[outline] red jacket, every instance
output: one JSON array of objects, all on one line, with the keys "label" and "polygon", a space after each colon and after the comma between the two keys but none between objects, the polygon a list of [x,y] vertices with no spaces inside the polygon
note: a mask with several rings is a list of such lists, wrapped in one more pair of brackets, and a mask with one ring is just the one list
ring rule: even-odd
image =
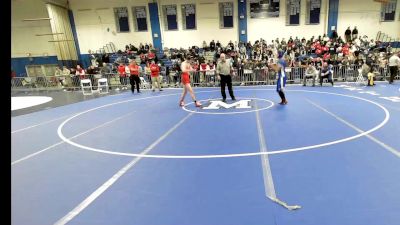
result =
[{"label": "red jacket", "polygon": [[131,76],[134,75],[138,76],[139,74],[139,66],[137,65],[129,65],[128,67],[130,71],[130,74]]},{"label": "red jacket", "polygon": [[147,54],[148,59],[154,59],[155,58],[155,54],[151,52],[149,54],[148,52],[148,56]]},{"label": "red jacket", "polygon": [[121,65],[123,66],[119,65],[118,68],[118,73],[120,76],[121,77],[126,77],[125,66]]},{"label": "red jacket", "polygon": [[151,77],[155,77],[159,76],[159,72],[160,70],[158,65],[156,64],[152,64],[150,65]]},{"label": "red jacket", "polygon": [[199,66],[201,66],[201,70],[206,70],[207,68],[207,64],[205,63],[203,63]]}]

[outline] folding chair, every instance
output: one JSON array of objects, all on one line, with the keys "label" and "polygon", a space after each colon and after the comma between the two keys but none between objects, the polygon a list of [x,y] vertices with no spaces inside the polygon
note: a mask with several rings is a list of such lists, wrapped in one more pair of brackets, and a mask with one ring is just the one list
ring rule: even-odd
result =
[{"label": "folding chair", "polygon": [[100,94],[104,94],[108,93],[108,83],[107,78],[102,78],[98,79],[98,91]]},{"label": "folding chair", "polygon": [[[92,95],[93,93],[91,80],[89,79],[82,79],[81,82],[81,88],[83,95]],[[88,90],[90,91],[87,91]]]}]

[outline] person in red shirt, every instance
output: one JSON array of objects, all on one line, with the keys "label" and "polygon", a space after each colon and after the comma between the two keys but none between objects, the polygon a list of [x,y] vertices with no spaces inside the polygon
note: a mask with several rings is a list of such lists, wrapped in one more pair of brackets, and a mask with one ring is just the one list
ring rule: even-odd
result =
[{"label": "person in red shirt", "polygon": [[330,59],[330,55],[329,52],[325,53],[323,56],[323,60],[326,61],[329,59]]},{"label": "person in red shirt", "polygon": [[181,97],[179,103],[180,106],[184,106],[184,99],[187,93],[188,92],[189,92],[194,102],[196,107],[201,107],[202,105],[197,101],[194,93],[192,87],[191,89],[190,81],[190,77],[189,72],[194,70],[192,69],[190,62],[190,55],[186,56],[186,57],[184,62],[182,62],[181,67],[182,73],[181,77],[181,81],[183,86],[183,92]]},{"label": "person in red shirt", "polygon": [[201,70],[200,79],[200,83],[203,83],[205,79],[205,76],[207,68],[207,65],[204,60],[200,65],[200,72]]},{"label": "person in red shirt", "polygon": [[80,67],[82,66],[78,65],[76,67],[76,75],[80,75],[79,76],[81,80],[83,79],[86,79],[85,72],[83,68]]},{"label": "person in red shirt", "polygon": [[126,71],[126,65],[125,67],[124,63],[120,63],[117,69],[118,70],[118,74],[120,78],[120,82],[122,86],[121,90],[122,89],[127,89]]},{"label": "person in red shirt", "polygon": [[349,55],[350,51],[349,53],[349,48],[347,44],[343,46],[342,51],[343,55],[345,56]]},{"label": "person in red shirt", "polygon": [[323,53],[325,53],[329,51],[329,48],[327,46],[323,46],[322,49]]},{"label": "person in red shirt", "polygon": [[319,41],[317,41],[315,45],[315,48],[321,50],[321,46]]},{"label": "person in red shirt", "polygon": [[152,60],[150,67],[151,75],[152,87],[152,91],[154,92],[157,85],[159,91],[163,91],[161,85],[161,77],[159,75],[160,69],[158,65],[153,61]]},{"label": "person in red shirt", "polygon": [[138,93],[140,93],[140,83],[139,72],[140,70],[138,65],[137,65],[135,60],[132,60],[129,66],[128,66],[130,73],[130,81],[132,94],[133,92],[134,94],[135,84],[136,82],[136,88]]},{"label": "person in red shirt", "polygon": [[214,68],[215,70],[214,65],[212,61],[209,61],[208,64],[210,70],[214,70]]},{"label": "person in red shirt", "polygon": [[155,56],[155,53],[152,51],[151,51],[147,54],[147,58],[150,60],[154,60]]}]

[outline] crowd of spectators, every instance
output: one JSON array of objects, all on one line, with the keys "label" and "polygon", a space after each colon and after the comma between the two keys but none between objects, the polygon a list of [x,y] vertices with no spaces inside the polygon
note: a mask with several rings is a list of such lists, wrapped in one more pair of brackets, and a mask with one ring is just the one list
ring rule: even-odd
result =
[{"label": "crowd of spectators", "polygon": [[[333,31],[329,38],[325,33],[317,37],[313,36],[309,39],[296,37],[292,37],[272,40],[268,41],[263,39],[248,43],[230,41],[225,44],[212,40],[208,43],[204,40],[201,46],[191,46],[185,49],[166,48],[161,51],[155,49],[151,44],[141,43],[137,46],[130,44],[125,46],[125,51],[119,50],[116,54],[117,58],[111,61],[109,53],[101,54],[90,54],[90,66],[84,70],[80,64],[73,68],[67,68],[65,67],[56,69],[56,75],[63,76],[71,75],[76,83],[85,78],[87,74],[118,74],[118,67],[123,66],[128,66],[130,61],[135,60],[141,67],[142,74],[150,74],[150,65],[154,63],[163,68],[167,76],[171,73],[178,77],[180,70],[180,65],[188,54],[193,60],[193,69],[200,71],[207,71],[214,70],[220,55],[224,53],[231,64],[237,71],[260,69],[267,69],[277,61],[278,52],[283,52],[288,63],[288,67],[302,67],[307,68],[310,64],[318,70],[322,69],[325,63],[329,66],[341,66],[358,65],[363,67],[363,74],[367,74],[372,71],[380,67],[383,68],[387,66],[389,57],[393,55],[391,43],[383,43],[377,40],[370,39],[366,36],[359,36],[356,26],[352,31],[349,27],[344,34],[344,38]],[[59,81],[63,84],[63,78]]]}]

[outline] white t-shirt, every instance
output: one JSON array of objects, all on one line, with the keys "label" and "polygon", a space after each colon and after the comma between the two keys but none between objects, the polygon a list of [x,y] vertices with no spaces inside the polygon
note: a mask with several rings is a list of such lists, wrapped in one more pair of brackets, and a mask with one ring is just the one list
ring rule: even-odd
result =
[{"label": "white t-shirt", "polygon": [[389,60],[389,66],[400,66],[400,58],[396,55],[394,55],[390,57]]}]

